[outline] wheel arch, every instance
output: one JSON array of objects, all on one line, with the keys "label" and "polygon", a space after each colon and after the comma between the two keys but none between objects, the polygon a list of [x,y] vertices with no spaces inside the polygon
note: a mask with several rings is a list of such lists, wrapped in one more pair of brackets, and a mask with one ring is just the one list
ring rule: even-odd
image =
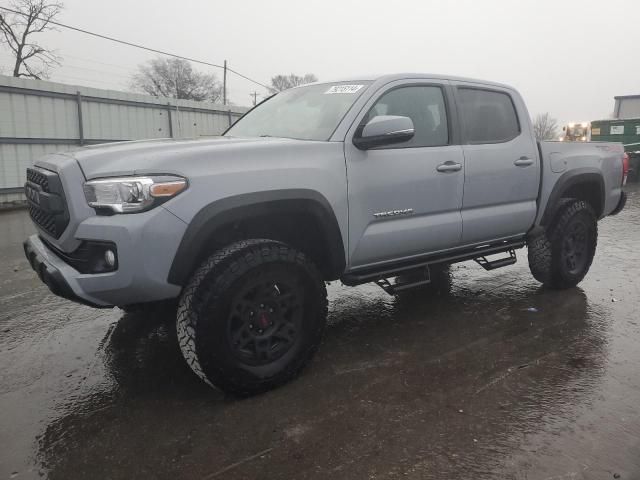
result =
[{"label": "wheel arch", "polygon": [[562,198],[574,198],[585,201],[593,208],[597,218],[601,218],[603,214],[605,205],[605,186],[602,174],[597,170],[586,168],[582,168],[569,171],[560,176],[555,185],[550,195],[541,220],[541,225],[545,226],[552,222]]},{"label": "wheel arch", "polygon": [[343,273],[346,264],[344,244],[339,225],[331,205],[325,197],[317,191],[304,189],[288,189],[248,193],[225,198],[206,205],[194,216],[184,234],[172,263],[168,276],[169,283],[182,286],[186,284],[191,273],[208,254],[230,243],[251,236],[255,238],[265,237],[286,242],[306,253],[312,258],[326,280],[335,280]]}]

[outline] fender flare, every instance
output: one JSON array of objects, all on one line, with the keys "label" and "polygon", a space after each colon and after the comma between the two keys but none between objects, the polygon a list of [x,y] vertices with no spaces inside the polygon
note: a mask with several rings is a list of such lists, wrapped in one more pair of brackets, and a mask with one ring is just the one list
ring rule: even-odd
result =
[{"label": "fender flare", "polygon": [[605,186],[602,174],[599,170],[590,168],[578,168],[566,172],[559,177],[554,186],[547,202],[544,213],[541,219],[541,225],[545,226],[552,220],[558,205],[559,201],[569,189],[578,184],[583,183],[596,183],[599,187],[599,192],[601,204],[601,209],[595,213],[599,219],[603,213],[605,198]]},{"label": "fender flare", "polygon": [[338,278],[344,271],[346,264],[343,238],[333,209],[326,198],[316,191],[305,189],[284,189],[242,194],[224,198],[208,204],[198,211],[189,224],[184,234],[172,263],[167,279],[169,283],[181,286],[185,285],[189,277],[197,266],[198,256],[206,247],[216,230],[224,226],[248,217],[253,217],[272,213],[297,214],[302,213],[313,216],[321,226],[324,237],[323,239],[330,265],[318,265],[319,269],[328,276]]}]

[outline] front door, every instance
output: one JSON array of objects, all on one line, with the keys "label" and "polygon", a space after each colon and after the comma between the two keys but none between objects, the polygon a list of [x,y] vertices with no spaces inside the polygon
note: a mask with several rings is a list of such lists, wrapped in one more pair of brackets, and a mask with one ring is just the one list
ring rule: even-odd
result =
[{"label": "front door", "polygon": [[[388,261],[404,259],[457,246],[461,242],[462,228],[461,210],[464,178],[464,163],[461,145],[452,145],[450,119],[445,83],[398,81],[381,88],[369,101],[346,136],[345,149],[348,179],[350,268],[370,266]],[[353,145],[352,138],[358,126],[365,124],[377,115],[397,115],[410,117],[415,127],[415,136],[407,142],[361,151]]]}]

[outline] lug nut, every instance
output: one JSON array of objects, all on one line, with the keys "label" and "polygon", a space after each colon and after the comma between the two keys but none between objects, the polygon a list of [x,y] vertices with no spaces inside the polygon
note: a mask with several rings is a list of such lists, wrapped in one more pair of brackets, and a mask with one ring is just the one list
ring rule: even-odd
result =
[{"label": "lug nut", "polygon": [[273,313],[274,311],[273,307],[272,309],[271,307],[269,310],[270,313]]},{"label": "lug nut", "polygon": [[253,329],[254,328],[253,324],[250,324],[249,327],[249,329]]},{"label": "lug nut", "polygon": [[260,308],[264,308],[264,304],[260,304]]}]

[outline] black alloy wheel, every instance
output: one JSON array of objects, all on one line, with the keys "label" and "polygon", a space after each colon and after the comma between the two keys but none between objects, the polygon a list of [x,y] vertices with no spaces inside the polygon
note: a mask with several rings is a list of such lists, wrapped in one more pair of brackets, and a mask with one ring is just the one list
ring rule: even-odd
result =
[{"label": "black alloy wheel", "polygon": [[573,220],[568,227],[567,232],[563,240],[562,253],[562,260],[568,273],[572,275],[577,275],[582,272],[588,260],[589,241],[588,227],[582,219],[578,218]]},{"label": "black alloy wheel", "polygon": [[235,295],[231,305],[227,331],[228,341],[231,349],[238,359],[249,365],[265,365],[282,357],[297,341],[302,323],[304,296],[302,288],[292,283],[291,279],[280,275],[267,273],[251,280]]},{"label": "black alloy wheel", "polygon": [[265,239],[251,239],[236,242],[212,254],[194,273],[183,291],[177,313],[177,329],[179,344],[185,359],[193,372],[208,384],[234,394],[244,396],[263,392],[289,381],[308,363],[319,346],[326,322],[327,310],[327,295],[324,282],[318,270],[306,255],[281,242]]}]

